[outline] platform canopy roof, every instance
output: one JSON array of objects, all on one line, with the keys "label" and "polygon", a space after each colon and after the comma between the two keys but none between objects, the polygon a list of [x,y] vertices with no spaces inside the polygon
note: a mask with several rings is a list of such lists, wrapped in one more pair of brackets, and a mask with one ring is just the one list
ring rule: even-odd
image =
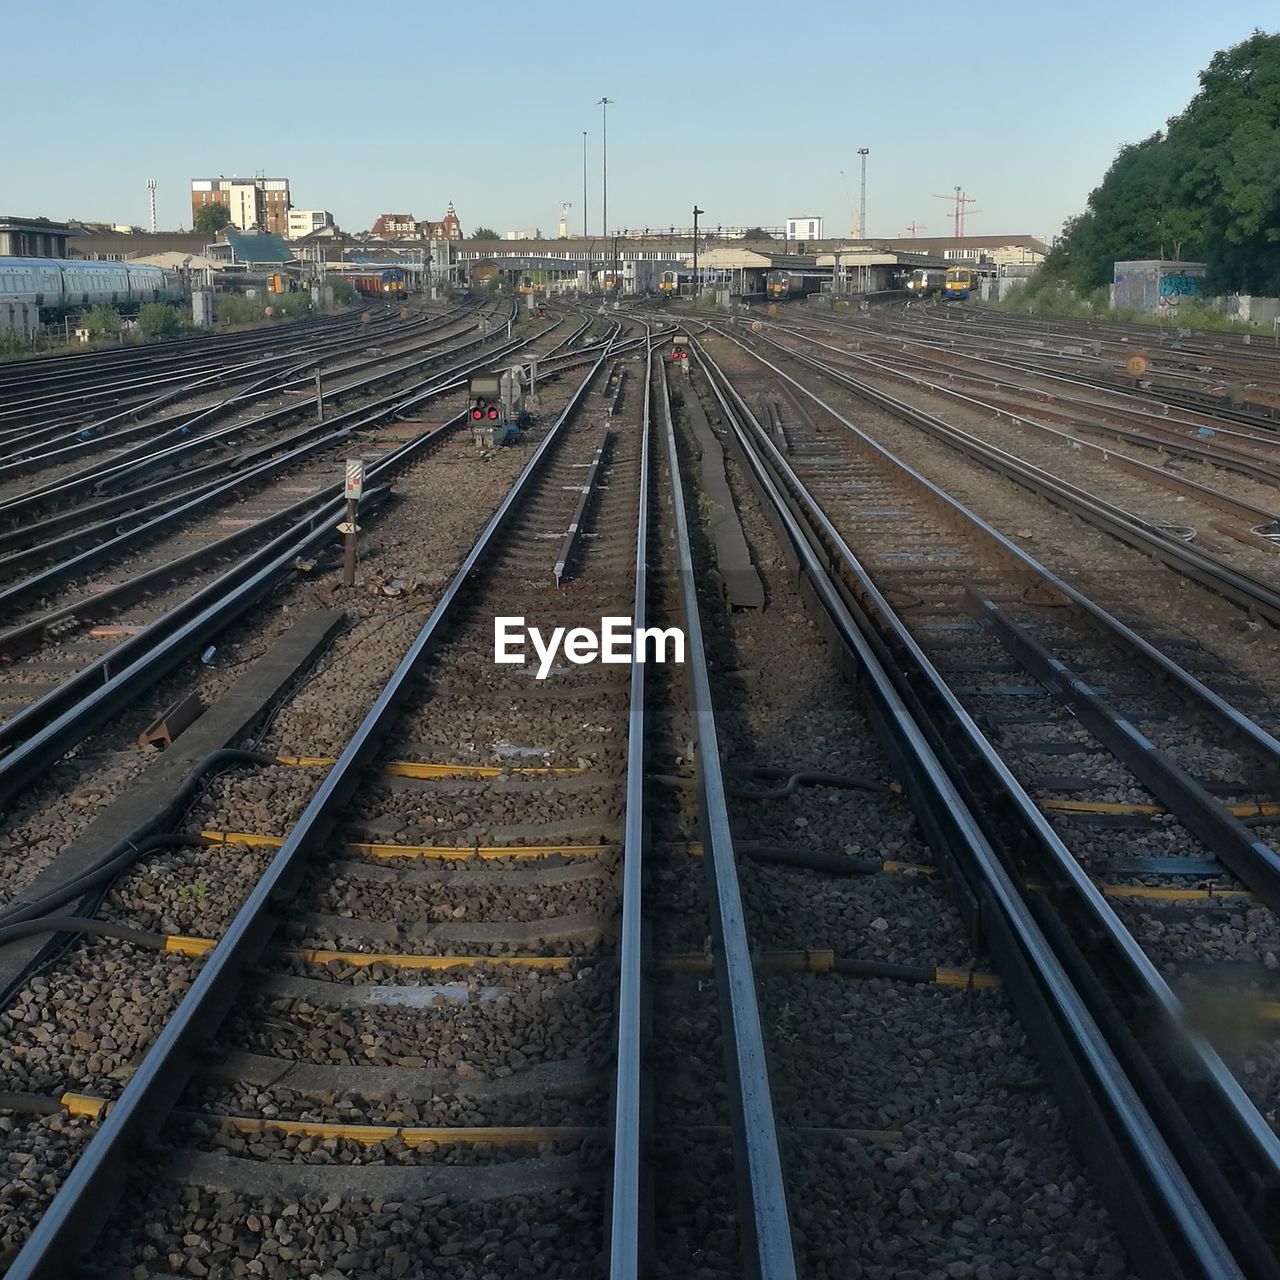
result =
[{"label": "platform canopy roof", "polygon": [[137,257],[129,260],[131,264],[155,266],[175,270],[217,270],[223,268],[227,263],[201,255],[172,250]]},{"label": "platform canopy roof", "polygon": [[274,234],[245,232],[224,229],[225,242],[231,247],[234,260],[245,263],[278,264],[292,263],[295,259],[292,250],[282,236]]}]

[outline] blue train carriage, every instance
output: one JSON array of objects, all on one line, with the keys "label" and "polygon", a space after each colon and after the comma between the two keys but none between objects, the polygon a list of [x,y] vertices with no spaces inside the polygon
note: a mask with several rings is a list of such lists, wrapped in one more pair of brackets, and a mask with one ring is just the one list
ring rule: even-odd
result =
[{"label": "blue train carriage", "polygon": [[0,257],[0,303],[17,302],[35,303],[45,320],[97,305],[104,305],[123,310],[133,310],[147,302],[180,300],[187,292],[178,273],[156,267],[129,263]]},{"label": "blue train carriage", "polygon": [[977,288],[978,273],[970,267],[957,267],[948,268],[945,274],[944,289],[944,294],[947,299],[963,300],[968,298]]}]

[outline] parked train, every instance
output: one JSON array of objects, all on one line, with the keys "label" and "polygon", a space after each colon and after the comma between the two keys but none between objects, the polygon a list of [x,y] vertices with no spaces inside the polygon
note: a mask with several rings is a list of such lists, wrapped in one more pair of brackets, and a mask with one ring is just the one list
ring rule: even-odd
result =
[{"label": "parked train", "polygon": [[914,296],[932,296],[941,295],[947,299],[966,299],[977,289],[978,273],[970,267],[951,267],[944,270],[933,268],[918,268],[913,270],[906,284],[906,288]]},{"label": "parked train", "polygon": [[906,288],[912,296],[928,296],[942,294],[945,283],[946,272],[942,269],[932,268],[916,268],[910,274],[906,283]]},{"label": "parked train", "polygon": [[399,268],[388,268],[380,270],[352,273],[346,273],[345,277],[360,294],[367,296],[403,299],[408,293],[405,272]]},{"label": "parked train", "polygon": [[968,267],[951,267],[946,270],[944,286],[944,296],[949,299],[966,299],[977,289],[978,275],[974,270]]},{"label": "parked train", "polygon": [[35,258],[0,257],[0,304],[21,302],[34,303],[46,318],[99,304],[130,310],[146,302],[179,300],[186,296],[186,288],[178,272],[157,267],[127,263]]},{"label": "parked train", "polygon": [[766,296],[770,301],[806,296],[819,292],[824,280],[830,278],[817,273],[780,270],[770,270],[766,276]]},{"label": "parked train", "polygon": [[661,272],[659,278],[659,293],[664,297],[680,296],[687,285],[691,290],[693,282],[693,275],[691,271],[684,271],[673,269],[668,269]]}]

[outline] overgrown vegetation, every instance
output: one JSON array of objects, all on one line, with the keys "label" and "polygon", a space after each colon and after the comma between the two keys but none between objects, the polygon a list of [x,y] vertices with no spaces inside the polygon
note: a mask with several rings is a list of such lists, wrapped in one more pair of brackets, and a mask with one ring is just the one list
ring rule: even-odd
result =
[{"label": "overgrown vegetation", "polygon": [[118,334],[122,327],[121,317],[112,307],[105,305],[95,305],[84,314],[81,327],[86,328],[92,337],[112,336]]},{"label": "overgrown vegetation", "polygon": [[328,281],[333,293],[333,297],[336,304],[345,306],[354,304],[358,298],[358,294],[350,281],[338,276],[332,276]]},{"label": "overgrown vegetation", "polygon": [[1103,287],[1082,294],[1042,271],[1025,283],[1015,286],[1002,301],[983,304],[1001,310],[1031,315],[1107,319],[1115,321],[1142,324],[1168,329],[1176,327],[1219,332],[1239,332],[1271,337],[1273,333],[1269,327],[1234,320],[1207,301],[1186,298],[1173,313],[1169,311],[1153,314],[1132,308],[1109,306],[1109,290]]},{"label": "overgrown vegetation", "polygon": [[189,316],[177,307],[162,303],[153,302],[142,305],[139,310],[137,321],[139,330],[147,337],[174,337],[195,327]]},{"label": "overgrown vegetation", "polygon": [[1184,111],[1170,120],[1166,129],[1122,149],[1080,216],[1070,219],[1045,264],[1044,275],[1084,295],[1110,282],[1116,260],[1169,259],[1206,262],[1205,291],[1280,295],[1280,36],[1256,31],[1248,40],[1216,54],[1200,77],[1200,89]]}]

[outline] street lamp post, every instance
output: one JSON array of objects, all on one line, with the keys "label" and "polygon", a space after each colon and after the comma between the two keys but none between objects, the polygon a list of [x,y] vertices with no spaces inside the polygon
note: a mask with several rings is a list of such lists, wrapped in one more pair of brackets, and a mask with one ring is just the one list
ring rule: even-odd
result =
[{"label": "street lamp post", "polygon": [[582,134],[583,142],[583,211],[584,225],[583,236],[585,241],[588,235],[588,134],[585,129]]},{"label": "street lamp post", "polygon": [[613,100],[608,99],[607,96],[601,98],[598,103],[602,108],[602,237],[608,238],[607,220],[607,108]]},{"label": "street lamp post", "polygon": [[858,154],[861,160],[861,177],[860,198],[859,231],[860,238],[867,239],[865,223],[866,199],[866,180],[868,148],[858,148]]},{"label": "street lamp post", "polygon": [[692,211],[693,215],[693,277],[694,297],[695,303],[700,295],[700,284],[698,270],[698,217],[705,212],[695,205]]}]

